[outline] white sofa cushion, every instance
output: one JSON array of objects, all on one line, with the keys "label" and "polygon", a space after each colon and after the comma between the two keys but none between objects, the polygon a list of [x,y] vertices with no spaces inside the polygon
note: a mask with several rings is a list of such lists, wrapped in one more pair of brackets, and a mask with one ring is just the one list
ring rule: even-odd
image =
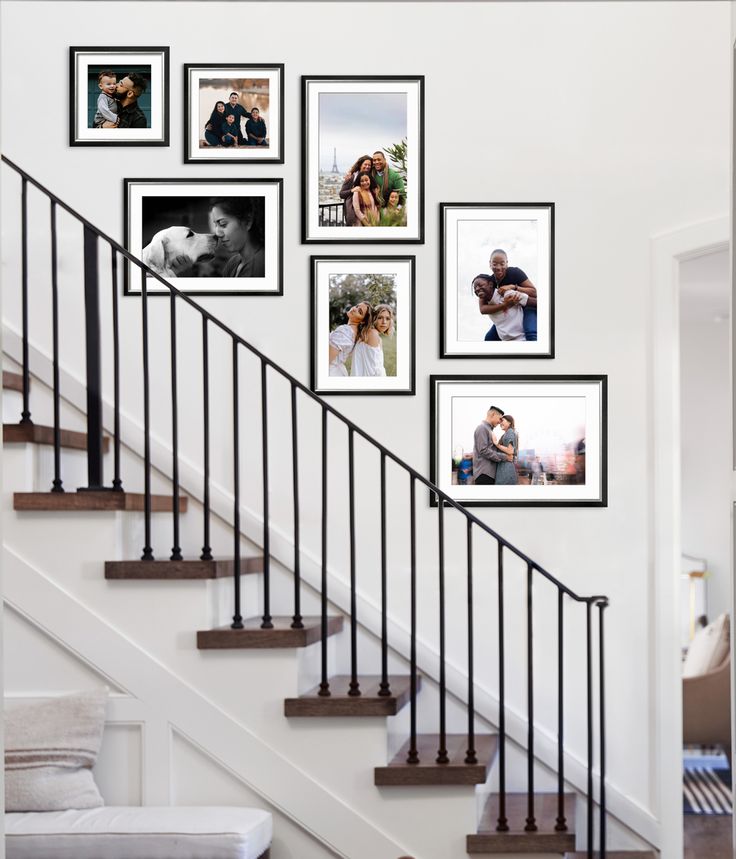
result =
[{"label": "white sofa cushion", "polygon": [[90,808],[104,805],[91,773],[101,745],[108,691],[105,687],[43,701],[5,706],[5,810],[10,812],[43,811]]},{"label": "white sofa cushion", "polygon": [[6,845],[6,859],[131,859],[254,859],[258,859],[270,846],[272,838],[272,815],[262,809],[235,807],[117,807],[110,806],[88,810],[5,815]]},{"label": "white sofa cushion", "polygon": [[728,654],[730,646],[729,623],[729,617],[727,613],[723,613],[710,624],[696,634],[689,647],[683,666],[683,677],[691,677],[701,675],[713,670],[720,666]]}]

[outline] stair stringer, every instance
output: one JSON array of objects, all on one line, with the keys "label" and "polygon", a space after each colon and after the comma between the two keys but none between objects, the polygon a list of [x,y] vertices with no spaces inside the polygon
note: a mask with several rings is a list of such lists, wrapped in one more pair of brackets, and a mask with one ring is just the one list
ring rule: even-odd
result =
[{"label": "stair stringer", "polygon": [[375,859],[409,853],[407,849],[292,763],[184,681],[11,550],[3,546],[4,601],[60,645],[134,697],[143,701],[164,717],[178,734],[248,786],[332,851],[350,859]]},{"label": "stair stringer", "polygon": [[[661,823],[654,813],[620,789],[608,779],[606,783],[606,799],[608,815],[614,822],[622,824],[654,848],[661,841]],[[535,760],[553,772],[557,772],[558,750],[556,736],[538,725],[535,729]],[[86,407],[86,388],[82,380],[62,368],[60,372],[61,398],[83,414]],[[566,785],[584,795],[588,788],[587,762],[566,749],[564,757]],[[271,556],[288,572],[293,566],[294,546],[290,534],[271,524]],[[202,498],[203,473],[190,459],[179,457],[179,478],[182,491],[201,502]],[[381,612],[379,603],[357,594],[359,626],[374,637],[381,637]],[[143,458],[143,424],[126,412],[120,415],[121,440],[131,452]],[[417,663],[420,671],[435,682],[439,681],[440,667],[439,652],[431,642],[417,638]],[[498,725],[499,701],[493,691],[475,681],[475,712],[493,725]],[[330,602],[349,615],[350,609],[350,584],[328,566],[328,588]],[[521,748],[526,748],[528,725],[525,715],[506,704],[506,737]],[[49,389],[52,385],[53,373],[51,358],[42,350],[29,343],[30,372]],[[301,576],[304,583],[318,593],[321,586],[321,560],[301,546]],[[219,484],[210,482],[210,502],[212,512],[227,522],[232,518],[233,495]],[[410,651],[410,630],[389,613],[388,621],[391,646],[404,660],[408,660]],[[448,660],[446,664],[446,684],[448,693],[463,702],[466,698],[468,682],[466,671]],[[172,456],[170,445],[158,436],[151,434],[151,465],[168,479]],[[262,519],[256,510],[241,502],[240,511],[243,534],[257,545],[259,541],[253,537],[262,531]],[[18,331],[3,321],[3,351],[12,360],[20,362],[22,339]],[[113,428],[113,404],[105,399],[103,403],[103,422],[107,432]],[[593,770],[594,794],[598,793],[600,786],[598,771]]]}]

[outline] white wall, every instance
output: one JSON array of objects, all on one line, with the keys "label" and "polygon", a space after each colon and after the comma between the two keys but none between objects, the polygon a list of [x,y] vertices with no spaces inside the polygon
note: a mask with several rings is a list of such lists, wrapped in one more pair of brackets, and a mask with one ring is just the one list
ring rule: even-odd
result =
[{"label": "white wall", "polygon": [[[299,245],[300,173],[299,74],[426,74],[426,244],[407,251],[417,254],[417,396],[413,398],[341,398],[337,407],[426,474],[429,457],[427,376],[431,373],[606,373],[609,377],[609,506],[605,509],[495,509],[479,515],[579,593],[608,593],[609,769],[612,786],[644,808],[658,814],[655,756],[657,723],[651,709],[655,653],[648,635],[652,623],[651,447],[632,443],[629,415],[643,415],[641,438],[648,438],[651,385],[648,377],[650,304],[647,289],[651,237],[683,225],[724,215],[728,208],[730,53],[728,3],[698,2],[582,3],[454,3],[452,18],[445,3],[356,5],[354,19],[366,17],[403,35],[392,61],[341,46],[352,23],[337,4],[138,3],[128,33],[140,33],[139,42],[172,45],[172,146],[168,149],[68,149],[66,87],[46,105],[46,136],[31,137],[18,117],[27,115],[29,87],[9,83],[36,79],[41,55],[46,80],[67,81],[67,46],[109,43],[109,20],[85,3],[4,3],[2,7],[3,151],[93,221],[122,238],[122,176],[283,176],[285,180],[285,294],[283,298],[211,298],[201,302],[302,380],[308,380],[309,331],[308,256],[323,249]],[[552,361],[440,361],[438,357],[438,201],[556,201],[556,359]],[[241,60],[247,44],[249,59],[286,62],[286,163],[282,167],[208,168],[182,164],[181,115],[183,62]],[[63,312],[77,319],[76,272],[69,271]],[[81,367],[81,350],[66,343],[65,361],[72,371]],[[461,128],[458,142],[448,146],[443,133],[448,117]],[[461,594],[463,570],[451,566],[448,591]],[[452,628],[463,631],[462,599],[451,606]],[[5,320],[17,326],[17,300],[11,294],[4,311]],[[45,23],[30,49],[24,34],[42,17]],[[188,456],[196,461],[196,431],[182,441]],[[220,37],[225,20],[229,32],[243,33],[229,48]],[[135,320],[136,304],[125,298],[121,311],[128,322]],[[131,387],[126,404],[139,417],[139,393]],[[5,281],[13,284],[17,268],[6,261]],[[165,323],[163,306],[153,310],[156,325]],[[164,338],[154,363],[166,364]],[[287,502],[275,513],[288,520]],[[216,44],[218,57],[203,55]],[[433,521],[422,511],[423,529]],[[5,217],[3,231],[14,234]],[[164,380],[156,398],[164,400]]]},{"label": "white wall", "polygon": [[709,574],[707,584],[709,620],[730,608],[731,544],[731,489],[730,370],[729,255],[725,250],[715,254],[682,263],[680,273],[681,337],[682,515],[682,549],[686,554],[706,558]]}]

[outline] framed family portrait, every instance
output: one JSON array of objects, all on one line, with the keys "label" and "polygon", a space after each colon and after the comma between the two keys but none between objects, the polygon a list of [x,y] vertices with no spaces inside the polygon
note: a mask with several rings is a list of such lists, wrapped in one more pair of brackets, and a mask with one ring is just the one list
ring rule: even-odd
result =
[{"label": "framed family portrait", "polygon": [[[154,272],[172,283],[177,289],[190,295],[229,295],[233,294],[282,295],[283,233],[282,179],[243,179],[218,180],[205,179],[124,179],[124,209],[125,247]],[[140,295],[142,287],[140,270],[129,263],[125,267],[124,295]],[[156,278],[148,274],[146,284],[147,294],[170,294],[165,286]]]},{"label": "framed family portrait", "polygon": [[312,336],[311,386],[318,394],[415,394],[415,260],[414,256],[312,256],[311,264],[312,312],[311,316]]},{"label": "framed family portrait", "polygon": [[241,64],[185,64],[184,71],[185,111],[184,116],[185,163],[284,163],[284,64],[253,65]]},{"label": "framed family portrait", "polygon": [[554,203],[440,203],[440,357],[473,358],[554,358]]},{"label": "framed family portrait", "polygon": [[430,479],[449,496],[466,506],[607,506],[607,376],[481,376],[443,375],[430,377]]},{"label": "framed family portrait", "polygon": [[114,145],[149,146],[169,146],[169,47],[70,47],[70,146]]},{"label": "framed family portrait", "polygon": [[424,80],[423,76],[403,77],[338,77],[302,76],[303,185],[302,218],[302,242],[383,243],[387,242],[422,243],[424,234]]}]

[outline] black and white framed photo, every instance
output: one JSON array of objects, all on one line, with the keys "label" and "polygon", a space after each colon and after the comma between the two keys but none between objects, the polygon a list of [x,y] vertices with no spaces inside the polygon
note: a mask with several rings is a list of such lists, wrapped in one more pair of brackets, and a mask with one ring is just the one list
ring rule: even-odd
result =
[{"label": "black and white framed photo", "polygon": [[440,357],[477,358],[554,358],[554,203],[440,203],[440,344]]},{"label": "black and white framed photo", "polygon": [[185,163],[284,163],[284,64],[185,64],[184,70],[185,111],[184,116]]},{"label": "black and white framed photo", "polygon": [[114,145],[147,146],[169,146],[169,47],[70,47],[70,146]]},{"label": "black and white framed photo", "polygon": [[[232,179],[224,180],[196,179],[124,179],[125,247],[154,272],[169,281],[181,291],[191,295],[224,295],[237,294],[282,295],[283,241],[282,179]],[[125,295],[141,294],[141,280],[138,269],[128,263],[125,278]],[[169,294],[165,286],[153,276],[147,275],[146,291],[151,294]]]},{"label": "black and white framed photo", "polygon": [[421,243],[424,239],[424,76],[400,77],[370,77],[302,76],[303,173],[302,242],[399,243]]},{"label": "black and white framed photo", "polygon": [[311,256],[312,315],[312,341],[311,386],[315,392],[325,394],[415,394],[415,258],[411,256]]},{"label": "black and white framed photo", "polygon": [[430,479],[449,496],[466,506],[607,506],[607,376],[488,376],[442,375],[430,377]]}]

